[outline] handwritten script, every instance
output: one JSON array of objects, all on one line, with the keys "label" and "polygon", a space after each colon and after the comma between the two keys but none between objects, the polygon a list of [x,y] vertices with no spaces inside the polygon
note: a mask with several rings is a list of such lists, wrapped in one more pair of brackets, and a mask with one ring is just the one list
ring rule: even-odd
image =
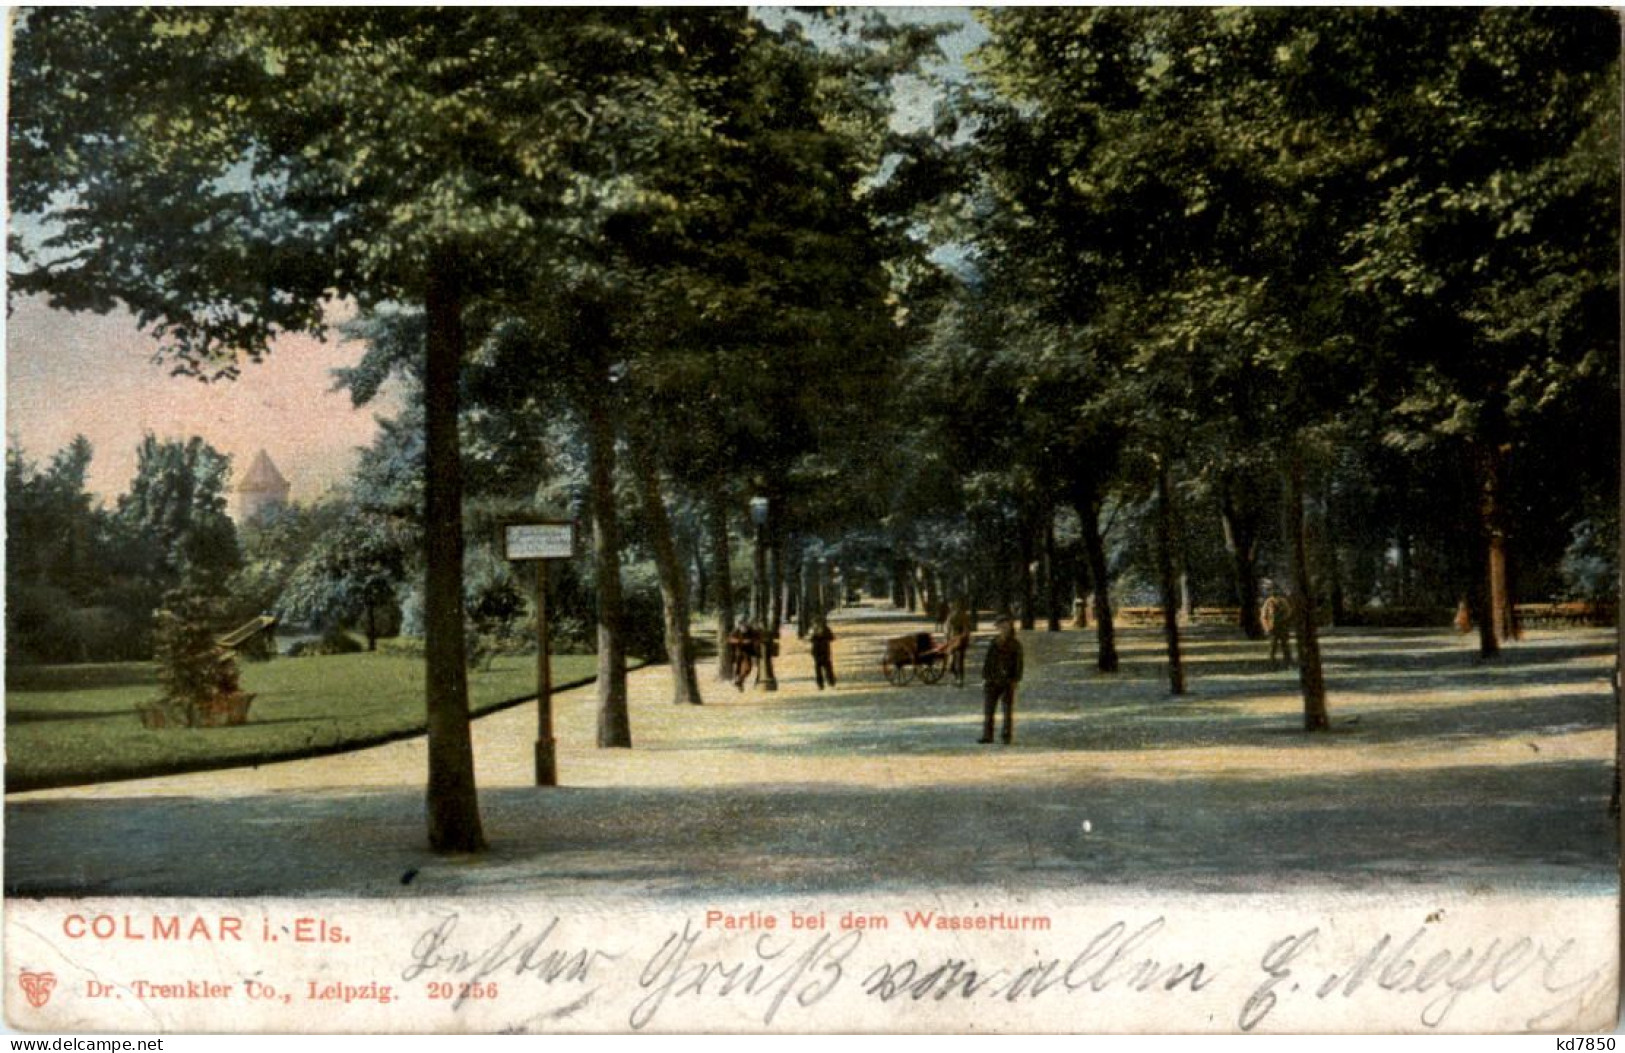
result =
[{"label": "handwritten script", "polygon": [[[477,949],[464,949],[454,941],[462,917],[457,912],[444,915],[437,924],[423,932],[413,944],[411,960],[400,976],[407,982],[431,975],[450,976],[466,985],[501,976],[527,977],[545,985],[566,984],[585,985],[603,971],[602,967],[619,959],[621,954],[590,946],[572,948],[558,945],[555,936],[561,920],[554,916],[532,934],[522,923],[511,926],[494,942]],[[461,1006],[465,996],[459,995],[452,1007]]]},{"label": "handwritten script", "polygon": [[1485,942],[1454,943],[1423,925],[1404,937],[1384,932],[1351,960],[1330,963],[1315,953],[1323,943],[1321,930],[1316,926],[1272,941],[1259,962],[1265,977],[1245,1000],[1237,1022],[1242,1031],[1252,1031],[1288,997],[1311,997],[1321,1002],[1348,1001],[1361,995],[1416,1002],[1419,1022],[1431,1030],[1443,1026],[1464,997],[1476,992],[1503,995],[1515,991],[1531,1008],[1526,1025],[1531,1031],[1570,1029],[1587,1019],[1587,1014],[1613,1001],[1612,969],[1578,962],[1573,939],[1539,939],[1528,936],[1492,936]]},{"label": "handwritten script", "polygon": [[[1430,924],[1333,939],[1336,929],[1309,925],[1290,932],[1234,932],[1217,958],[1194,955],[1199,939],[1182,939],[1168,916],[1121,918],[1080,932],[1063,927],[1026,939],[984,941],[868,929],[729,932],[692,918],[622,949],[565,940],[560,917],[513,925],[479,939],[467,938],[458,913],[447,913],[418,935],[400,975],[405,982],[426,978],[466,983],[513,977],[567,990],[577,1008],[599,993],[634,1032],[671,1016],[670,1023],[818,1030],[847,1025],[849,1009],[872,1021],[875,1007],[909,1012],[914,1025],[934,1006],[973,1003],[1023,1004],[1082,997],[1107,1005],[1168,1002],[1174,1019],[1214,1021],[1227,1011],[1239,1031],[1311,1029],[1334,1011],[1341,1020],[1406,1021],[1428,1030],[1510,1018],[1498,1002],[1520,1014],[1515,1024],[1534,1031],[1574,1029],[1607,1013],[1614,992],[1612,960],[1589,961],[1574,938],[1479,929],[1454,931]],[[1073,1015],[1013,1017],[1011,1026],[1068,1027]]]}]

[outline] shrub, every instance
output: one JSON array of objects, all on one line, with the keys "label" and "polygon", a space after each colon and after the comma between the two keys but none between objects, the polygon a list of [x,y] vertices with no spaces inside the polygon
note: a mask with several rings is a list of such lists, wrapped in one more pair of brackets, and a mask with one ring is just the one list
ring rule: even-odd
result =
[{"label": "shrub", "polygon": [[666,659],[663,601],[658,586],[637,582],[623,592],[623,644],[627,654],[658,662]]},{"label": "shrub", "polygon": [[318,639],[301,641],[290,648],[287,654],[291,657],[323,656],[358,653],[363,650],[363,645],[339,627],[329,627]]},{"label": "shrub", "polygon": [[401,635],[396,637],[382,639],[378,640],[378,651],[383,654],[422,658],[426,655],[425,641],[422,637]]},{"label": "shrub", "polygon": [[223,620],[223,603],[212,597],[177,591],[166,596],[165,606],[156,613],[154,632],[155,658],[162,695],[139,708],[143,723],[150,727],[177,726],[196,727],[243,723],[251,697],[241,692],[236,661],[231,651],[215,642]]}]

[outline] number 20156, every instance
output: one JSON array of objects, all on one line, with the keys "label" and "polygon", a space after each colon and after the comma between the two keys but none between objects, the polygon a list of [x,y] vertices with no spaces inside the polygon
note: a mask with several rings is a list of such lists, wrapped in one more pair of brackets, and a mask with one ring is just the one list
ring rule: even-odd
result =
[{"label": "number 20156", "polygon": [[464,983],[432,982],[427,985],[427,995],[430,1000],[474,1000],[495,999],[498,995],[498,986],[495,982],[485,983]]}]

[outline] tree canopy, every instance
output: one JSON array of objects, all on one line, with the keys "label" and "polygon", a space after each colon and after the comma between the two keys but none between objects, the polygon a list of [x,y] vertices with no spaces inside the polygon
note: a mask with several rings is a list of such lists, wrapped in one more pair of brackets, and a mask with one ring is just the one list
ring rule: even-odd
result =
[{"label": "tree canopy", "polygon": [[[467,718],[468,633],[524,617],[519,590],[492,550],[496,522],[513,513],[580,520],[593,558],[565,574],[560,624],[599,653],[599,746],[632,746],[624,677],[629,641],[672,657],[674,700],[698,704],[691,614],[710,610],[721,649],[740,611],[734,578],[747,566],[764,627],[829,601],[837,571],[910,607],[1009,608],[1030,626],[1092,596],[1094,676],[1117,672],[1116,625],[1123,606],[1159,607],[1172,693],[1185,690],[1180,638],[1199,606],[1234,607],[1235,630],[1259,637],[1261,596],[1279,582],[1293,595],[1305,728],[1326,729],[1332,710],[1316,641],[1324,622],[1439,623],[1465,603],[1487,658],[1514,635],[1517,598],[1598,597],[1618,519],[1618,398],[1619,76],[1615,17],[1588,9],[995,9],[979,14],[987,39],[964,70],[945,71],[935,44],[945,29],[866,12],[721,9],[41,9],[18,15],[11,89],[11,290],[71,311],[128,308],[178,374],[246,382],[283,333],[343,331],[366,351],[338,380],[361,405],[394,382],[403,395],[335,509],[245,532],[246,563],[220,505],[226,465],[205,442],[144,444],[141,471],[115,511],[93,509],[83,488],[89,444],[73,443],[42,470],[14,449],[8,457],[13,574],[39,601],[89,608],[106,595],[83,568],[146,553],[152,576],[234,582],[309,621],[357,624],[403,602],[426,637],[430,843],[445,852],[482,846]],[[904,121],[895,107],[903,83],[938,95],[931,119]],[[272,537],[288,538],[298,558],[266,554]]]}]

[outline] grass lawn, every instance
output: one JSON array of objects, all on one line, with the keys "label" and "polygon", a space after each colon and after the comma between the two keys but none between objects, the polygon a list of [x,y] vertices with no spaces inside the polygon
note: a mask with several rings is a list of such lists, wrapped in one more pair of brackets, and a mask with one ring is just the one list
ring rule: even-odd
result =
[{"label": "grass lawn", "polygon": [[[256,695],[246,725],[225,728],[148,730],[142,726],[134,708],[157,694],[155,668],[150,662],[13,668],[7,669],[5,785],[8,791],[97,782],[181,771],[256,764],[347,749],[425,731],[424,666],[422,657],[364,653],[241,663],[243,688]],[[534,656],[497,657],[491,668],[470,673],[470,704],[478,715],[535,692],[536,674]],[[553,681],[559,686],[590,680],[596,671],[594,656],[554,656]]]}]

